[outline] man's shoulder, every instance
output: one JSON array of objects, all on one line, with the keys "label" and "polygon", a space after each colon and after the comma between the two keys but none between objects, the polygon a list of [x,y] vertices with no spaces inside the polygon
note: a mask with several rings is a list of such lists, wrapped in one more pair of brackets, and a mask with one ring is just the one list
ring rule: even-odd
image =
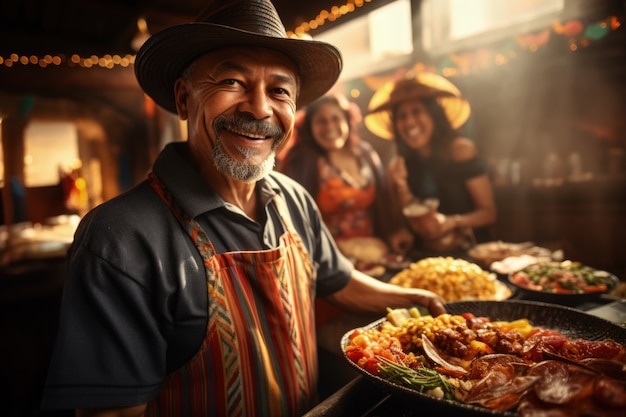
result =
[{"label": "man's shoulder", "polygon": [[80,224],[76,237],[81,238],[85,241],[117,241],[127,239],[131,239],[137,235],[153,233],[156,229],[162,229],[167,222],[165,214],[169,213],[168,207],[164,204],[160,204],[160,198],[152,189],[147,181],[143,181],[131,189],[98,205],[86,214]]},{"label": "man's shoulder", "polygon": [[110,217],[116,218],[120,221],[124,221],[124,219],[130,219],[134,221],[136,217],[144,217],[146,212],[154,209],[155,203],[159,198],[147,181],[143,181],[132,188],[102,203],[90,211],[87,215],[96,216],[102,219]]}]

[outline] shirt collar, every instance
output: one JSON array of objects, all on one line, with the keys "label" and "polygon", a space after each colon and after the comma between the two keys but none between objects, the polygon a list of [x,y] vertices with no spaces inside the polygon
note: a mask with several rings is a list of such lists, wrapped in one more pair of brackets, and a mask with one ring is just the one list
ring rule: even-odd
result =
[{"label": "shirt collar", "polygon": [[[174,142],[166,145],[155,162],[153,168],[154,173],[159,176],[185,213],[194,218],[206,212],[220,208],[225,206],[225,202],[201,176],[190,155],[188,146],[186,142]],[[260,187],[261,204],[265,205],[274,195],[281,191],[271,174],[257,182],[257,187]]]}]

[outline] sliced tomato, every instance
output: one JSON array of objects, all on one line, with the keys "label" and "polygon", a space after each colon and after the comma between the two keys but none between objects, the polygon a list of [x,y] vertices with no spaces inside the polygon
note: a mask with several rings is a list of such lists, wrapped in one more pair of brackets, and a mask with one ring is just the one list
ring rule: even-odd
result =
[{"label": "sliced tomato", "polygon": [[349,345],[345,350],[347,356],[349,360],[355,363],[359,363],[358,362],[364,355],[362,350],[358,348],[352,348],[351,350]]},{"label": "sliced tomato", "polygon": [[560,294],[573,294],[574,292],[574,290],[562,287],[560,284],[561,283],[556,282],[553,287],[554,292]]},{"label": "sliced tomato", "polygon": [[605,292],[606,292],[608,288],[606,284],[600,284],[598,285],[589,285],[582,288],[582,290],[586,293]]}]

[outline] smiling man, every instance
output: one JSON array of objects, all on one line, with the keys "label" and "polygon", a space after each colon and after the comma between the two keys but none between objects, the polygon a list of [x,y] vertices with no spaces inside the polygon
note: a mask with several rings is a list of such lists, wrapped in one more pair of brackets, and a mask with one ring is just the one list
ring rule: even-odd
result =
[{"label": "smiling man", "polygon": [[93,209],[82,220],[68,255],[69,264],[58,335],[43,399],[43,409],[76,409],[76,416],[299,416],[315,404],[318,377],[313,306],[315,297],[324,297],[344,309],[384,313],[386,307],[426,305],[434,315],[445,311],[439,298],[431,292],[388,285],[359,273],[337,249],[311,196],[297,183],[272,169],[276,152],[291,136],[296,108],[321,96],[334,84],[341,70],[341,56],[334,47],[325,43],[288,39],[273,5],[267,0],[211,1],[196,22],[167,28],[146,42],[136,57],[135,68],[140,85],[158,104],[188,121],[188,141],[168,144],[159,155],[148,178],[129,191]]},{"label": "smiling man", "polygon": [[[202,174],[210,180],[217,174],[242,182],[253,183],[262,178],[273,169],[277,147],[285,143],[291,134],[296,108],[297,80],[297,69],[292,61],[285,56],[269,49],[260,49],[254,52],[255,59],[251,63],[249,47],[235,47],[227,49],[219,49],[205,54],[177,80],[174,87],[178,114],[189,121],[189,143],[196,160],[202,161],[198,166],[205,166],[208,172]],[[213,159],[213,164],[204,164],[208,160]],[[214,120],[206,120],[210,114]]]}]

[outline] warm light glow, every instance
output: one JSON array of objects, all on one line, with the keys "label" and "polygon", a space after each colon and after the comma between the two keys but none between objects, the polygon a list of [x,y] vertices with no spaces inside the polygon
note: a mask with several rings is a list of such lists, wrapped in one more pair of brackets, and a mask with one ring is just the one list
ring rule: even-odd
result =
[{"label": "warm light glow", "polygon": [[133,50],[138,51],[145,41],[151,36],[148,30],[147,22],[143,17],[139,17],[137,21],[137,25],[138,31],[134,37],[131,41],[131,46]]},{"label": "warm light glow", "polygon": [[[541,32],[527,32],[522,35],[515,36],[515,51],[510,47],[503,51],[493,53],[490,58],[478,57],[479,53],[467,55],[462,63],[456,62],[449,64],[452,55],[443,56],[438,72],[445,76],[449,77],[472,70],[484,69],[491,65],[506,65],[516,58],[519,50],[535,52],[546,45],[551,36],[563,36],[569,38],[568,49],[574,51],[587,47],[597,40],[606,36],[606,32],[618,30],[622,25],[621,17],[612,15],[594,23],[585,24],[576,20],[555,23]],[[0,66],[5,70],[22,67],[14,64],[35,65],[42,69],[46,69],[51,65],[77,66],[83,68],[114,69],[118,67],[126,68],[134,64],[135,54],[128,54],[124,56],[106,54],[101,57],[95,56],[85,57],[75,54],[63,55],[21,56],[16,53],[11,53],[7,56],[0,56]],[[321,10],[316,17],[302,23],[292,31],[287,31],[288,37],[312,40],[309,32],[319,28],[328,22],[332,22],[374,0],[343,0],[343,4],[334,5],[330,10]],[[364,30],[350,33],[351,41],[356,44],[366,42],[370,36]],[[475,0],[474,6],[488,3],[499,6],[488,10],[493,15],[503,6],[499,0]],[[137,21],[137,35],[148,32],[146,19],[140,17]],[[515,1],[520,8],[520,13],[514,14],[517,18],[523,15],[532,2]],[[393,33],[395,41],[392,47],[396,48],[403,42],[399,41],[397,25],[388,33]],[[558,4],[561,0],[539,0],[549,5]],[[467,0],[449,0],[455,4],[464,4]],[[439,0],[422,0],[423,3],[434,2],[439,5]],[[460,18],[464,22],[468,23],[467,13]],[[386,37],[375,36],[376,42]],[[471,23],[478,23],[475,18]],[[390,3],[402,3],[398,1]],[[479,61],[480,65],[473,61]]]},{"label": "warm light glow", "polygon": [[55,184],[59,182],[59,170],[66,171],[77,165],[75,160],[79,160],[77,129],[75,123],[42,121],[33,120],[27,126],[24,133],[25,155],[24,159],[25,167],[24,173],[25,177],[25,185],[31,187]]},{"label": "warm light glow", "polygon": [[[358,8],[364,6],[364,1],[362,0],[350,0],[342,5],[336,5],[331,8],[330,11],[326,10],[321,10],[319,14],[315,18],[307,22],[302,23],[292,31],[287,31],[288,37],[293,38],[293,37],[302,38],[302,34],[318,28],[319,27],[324,25],[326,21],[333,22],[341,17],[353,12]],[[368,3],[373,0],[365,0]]]},{"label": "warm light glow", "polygon": [[368,15],[369,29],[370,49],[371,55],[377,59],[388,57],[408,55],[413,52],[413,45],[411,13],[411,8],[409,0],[398,0],[373,11]]}]

